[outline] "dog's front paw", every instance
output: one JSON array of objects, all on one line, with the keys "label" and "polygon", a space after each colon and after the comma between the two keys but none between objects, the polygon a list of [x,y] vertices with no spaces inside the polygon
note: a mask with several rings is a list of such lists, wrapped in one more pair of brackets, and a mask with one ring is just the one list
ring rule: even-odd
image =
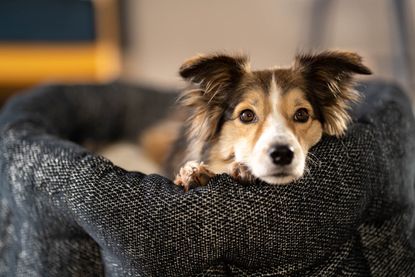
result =
[{"label": "dog's front paw", "polygon": [[174,183],[179,186],[183,186],[185,191],[187,191],[191,188],[201,186],[205,186],[208,182],[215,174],[209,170],[203,162],[189,161],[181,168],[175,178]]},{"label": "dog's front paw", "polygon": [[230,175],[238,182],[244,184],[252,182],[255,179],[247,166],[241,163],[237,162],[233,162],[230,167]]}]

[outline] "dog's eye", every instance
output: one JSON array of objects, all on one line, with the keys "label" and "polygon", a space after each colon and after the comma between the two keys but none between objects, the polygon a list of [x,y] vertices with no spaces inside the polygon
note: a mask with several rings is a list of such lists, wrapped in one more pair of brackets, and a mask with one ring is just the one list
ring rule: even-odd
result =
[{"label": "dog's eye", "polygon": [[239,117],[242,122],[245,123],[250,123],[254,121],[256,117],[255,113],[251,110],[247,109],[241,112]]},{"label": "dog's eye", "polygon": [[309,118],[309,114],[307,109],[303,108],[299,108],[295,113],[293,118],[295,122],[303,123],[307,122]]}]

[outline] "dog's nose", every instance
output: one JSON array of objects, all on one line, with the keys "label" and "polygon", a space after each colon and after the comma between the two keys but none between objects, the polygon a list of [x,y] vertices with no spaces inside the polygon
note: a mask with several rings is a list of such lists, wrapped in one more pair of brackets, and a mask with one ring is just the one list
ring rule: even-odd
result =
[{"label": "dog's nose", "polygon": [[287,145],[275,145],[277,146],[273,146],[269,151],[269,154],[274,164],[279,165],[287,165],[291,163],[293,159],[294,155],[294,151],[292,147]]}]

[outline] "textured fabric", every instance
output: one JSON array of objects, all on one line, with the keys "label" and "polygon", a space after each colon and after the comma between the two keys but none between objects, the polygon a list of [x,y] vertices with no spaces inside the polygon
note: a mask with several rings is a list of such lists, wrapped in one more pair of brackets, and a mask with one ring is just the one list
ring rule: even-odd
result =
[{"label": "textured fabric", "polygon": [[207,187],[197,188],[186,193],[162,176],[128,172],[113,165],[108,161],[87,151],[76,143],[87,140],[104,141],[132,137],[167,112],[174,95],[116,84],[104,86],[55,86],[43,88],[14,99],[4,108],[0,116],[0,276],[230,276],[415,276],[414,227],[415,123],[408,98],[395,86],[382,83],[369,83],[358,87],[367,96],[362,104],[353,108],[356,121],[341,140],[326,136],[312,150],[308,159],[308,168],[305,177],[289,186],[275,186],[259,183],[243,186],[224,174],[214,177]]}]

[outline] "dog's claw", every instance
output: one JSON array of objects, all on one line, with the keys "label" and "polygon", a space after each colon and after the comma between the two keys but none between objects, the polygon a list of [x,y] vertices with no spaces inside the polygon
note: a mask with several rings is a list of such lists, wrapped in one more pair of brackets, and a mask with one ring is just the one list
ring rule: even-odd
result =
[{"label": "dog's claw", "polygon": [[209,170],[203,162],[189,161],[181,168],[175,178],[174,183],[179,186],[183,186],[184,190],[187,191],[192,188],[200,186],[205,186],[209,182],[210,178],[214,176],[215,174]]},{"label": "dog's claw", "polygon": [[241,163],[237,162],[233,162],[231,165],[230,170],[230,175],[238,182],[243,184],[252,182],[255,179],[247,166]]}]

